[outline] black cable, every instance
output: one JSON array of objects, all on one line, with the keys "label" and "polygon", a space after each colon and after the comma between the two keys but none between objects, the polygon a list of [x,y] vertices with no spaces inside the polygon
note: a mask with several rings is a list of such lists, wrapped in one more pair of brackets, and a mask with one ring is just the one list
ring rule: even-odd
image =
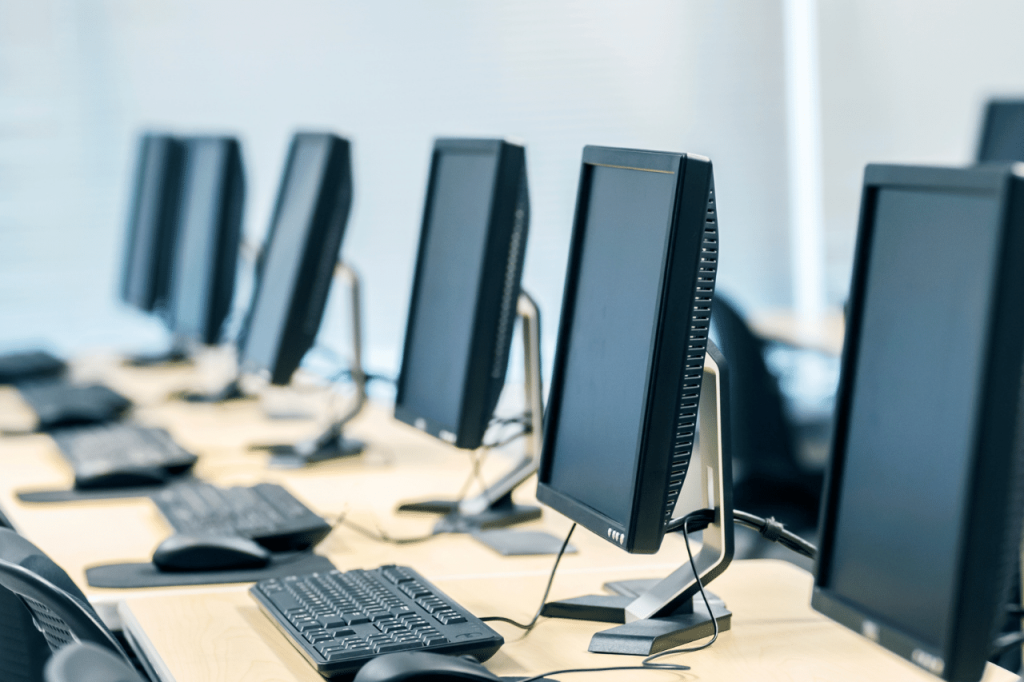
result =
[{"label": "black cable", "polygon": [[1019,617],[1024,618],[1024,606],[1017,604],[1007,604],[1005,607],[1005,612],[1008,617]]},{"label": "black cable", "polygon": [[591,672],[635,670],[683,671],[690,670],[688,665],[672,663],[653,663],[656,659],[666,656],[677,654],[694,652],[708,648],[716,641],[720,631],[718,622],[712,610],[702,582],[699,577],[688,539],[688,534],[699,528],[691,529],[689,523],[694,522],[699,526],[706,527],[707,510],[698,510],[680,519],[678,525],[681,526],[690,564],[696,578],[701,595],[714,626],[714,633],[709,641],[701,645],[687,648],[672,648],[646,657],[639,665],[629,666],[612,666],[596,668],[575,668],[552,671],[520,680],[520,682],[534,682],[556,675]]},{"label": "black cable", "polygon": [[1024,632],[1018,631],[1004,634],[998,637],[993,643],[990,653],[990,657],[997,656],[1009,650],[1024,644]]},{"label": "black cable", "polygon": [[[816,546],[790,531],[772,517],[766,519],[744,511],[733,509],[733,520],[738,524],[756,531],[767,540],[776,542],[795,552],[812,559],[816,558],[817,550]],[[714,521],[714,511],[709,509],[696,511],[680,519],[674,519],[666,527],[666,532],[677,532],[682,528],[687,519],[691,517],[703,525],[691,525],[691,532],[704,529]]]},{"label": "black cable", "polygon": [[532,619],[526,624],[520,623],[510,618],[499,616],[494,616],[481,618],[482,621],[501,621],[512,625],[529,633],[536,624],[546,604],[558,566],[567,547],[571,537],[576,527],[576,523],[573,523],[566,536],[559,550],[555,560],[543,595],[539,606]]},{"label": "black cable", "polygon": [[733,509],[734,521],[742,525],[757,531],[761,536],[771,541],[776,542],[795,552],[812,559],[816,559],[817,551],[816,546],[788,530],[772,517],[765,519],[743,511]]},{"label": "black cable", "polygon": [[502,440],[489,443],[482,444],[482,448],[495,449],[503,447],[525,436],[531,431],[525,428]]},{"label": "black cable", "polygon": [[403,538],[395,538],[391,536],[382,529],[379,528],[375,531],[350,520],[346,520],[346,515],[343,515],[335,521],[334,526],[346,526],[354,530],[360,534],[368,538],[379,542],[398,545],[404,545],[420,543],[438,536],[433,534]]}]

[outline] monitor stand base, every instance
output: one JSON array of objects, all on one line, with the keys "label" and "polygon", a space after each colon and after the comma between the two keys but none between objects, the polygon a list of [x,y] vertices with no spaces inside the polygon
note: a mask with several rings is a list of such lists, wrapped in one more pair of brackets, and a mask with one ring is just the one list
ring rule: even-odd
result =
[{"label": "monitor stand base", "polygon": [[271,455],[270,466],[274,468],[292,469],[327,461],[356,456],[364,451],[365,445],[362,441],[344,437],[339,429],[332,429],[329,433],[315,439],[294,444],[254,445],[250,449],[269,452]]},{"label": "monitor stand base", "polygon": [[222,403],[230,400],[245,399],[249,398],[241,389],[237,380],[231,381],[222,388],[212,393],[200,393],[187,391],[181,394],[181,398],[188,402],[199,403]]},{"label": "monitor stand base", "polygon": [[187,351],[180,347],[173,346],[167,350],[162,352],[147,354],[144,353],[128,356],[124,359],[123,364],[130,367],[150,367],[162,365],[181,364],[192,364],[192,359]]},{"label": "monitor stand base", "polygon": [[[405,503],[398,507],[398,512],[444,514],[433,529],[434,534],[451,533],[463,533],[470,534],[479,541],[504,556],[521,555],[543,555],[556,554],[561,545],[561,540],[543,531],[523,531],[503,530],[513,526],[541,518],[541,508],[531,505],[522,505],[514,503],[509,492],[481,512],[474,514],[465,514],[458,511],[459,502],[452,500],[429,500]],[[576,548],[567,548],[566,553],[574,553]]]},{"label": "monitor stand base", "polygon": [[731,614],[722,600],[710,592],[706,592],[711,609],[710,614],[700,594],[684,604],[671,615],[651,618],[625,623],[625,609],[634,600],[632,596],[618,595],[594,595],[547,603],[541,614],[548,617],[622,624],[617,627],[596,633],[590,642],[589,651],[595,653],[608,653],[646,656],[714,635],[713,614],[721,633],[731,628]]},{"label": "monitor stand base", "polygon": [[523,523],[537,519],[541,517],[541,510],[538,506],[516,504],[511,500],[511,491],[478,514],[464,514],[458,510],[458,504],[438,522],[434,529],[435,534],[446,533],[470,533],[475,531],[502,528]]}]

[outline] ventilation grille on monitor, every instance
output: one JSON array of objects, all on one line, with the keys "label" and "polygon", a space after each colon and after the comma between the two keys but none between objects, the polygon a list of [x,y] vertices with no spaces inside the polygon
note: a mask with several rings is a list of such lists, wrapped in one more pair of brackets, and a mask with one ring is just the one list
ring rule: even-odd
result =
[{"label": "ventilation grille on monitor", "polygon": [[493,379],[501,379],[505,375],[510,344],[509,338],[514,328],[518,288],[517,284],[522,262],[523,242],[526,234],[528,208],[526,194],[525,175],[520,181],[519,198],[516,206],[513,229],[509,245],[509,250],[504,279],[498,329],[496,339],[494,363],[491,374]]},{"label": "ventilation grille on monitor", "polygon": [[64,621],[43,603],[24,595],[19,595],[31,611],[37,628],[43,635],[52,651],[56,651],[62,647],[77,641]]},{"label": "ventilation grille on monitor", "polygon": [[713,177],[709,189],[701,256],[691,314],[691,332],[686,354],[680,409],[677,422],[665,509],[665,523],[671,520],[691,459],[696,433],[698,405],[703,375],[703,369],[711,318],[711,307],[718,262],[718,236]]}]

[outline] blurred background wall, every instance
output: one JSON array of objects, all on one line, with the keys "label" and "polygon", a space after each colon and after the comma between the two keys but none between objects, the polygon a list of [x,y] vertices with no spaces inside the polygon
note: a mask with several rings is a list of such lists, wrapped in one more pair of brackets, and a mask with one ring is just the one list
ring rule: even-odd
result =
[{"label": "blurred background wall", "polygon": [[[374,370],[397,373],[432,138],[438,135],[516,137],[526,142],[533,216],[523,284],[543,307],[545,357],[553,350],[582,145],[597,144],[683,151],[706,155],[714,160],[722,236],[721,288],[750,312],[786,309],[794,304],[790,188],[784,0],[674,1],[518,0],[514,3],[300,0],[285,3],[247,0],[0,0],[0,349],[43,343],[66,353],[95,348],[132,350],[162,343],[161,325],[119,305],[116,294],[136,135],[146,127],[182,132],[233,132],[242,138],[248,185],[244,230],[258,244],[266,228],[289,136],[295,129],[329,129],[353,139],[356,196],[342,255],[364,275],[368,365]],[[1024,56],[1016,46],[1024,6],[1008,0],[914,2],[909,0],[835,0],[818,6],[819,98],[824,301],[838,307],[847,287],[863,165],[870,161],[968,162],[973,154],[982,103],[988,95],[1024,93]],[[329,345],[346,337],[334,302],[320,337]]]}]

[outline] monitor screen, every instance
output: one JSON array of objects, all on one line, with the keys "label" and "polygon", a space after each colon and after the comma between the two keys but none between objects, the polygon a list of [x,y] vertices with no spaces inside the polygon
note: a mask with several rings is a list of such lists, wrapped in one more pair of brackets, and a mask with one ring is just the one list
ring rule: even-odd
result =
[{"label": "monitor screen", "polygon": [[176,335],[200,341],[205,337],[216,272],[220,219],[223,209],[221,192],[225,184],[223,173],[227,162],[227,145],[216,139],[190,140],[187,146],[181,205],[179,211],[179,236],[172,277],[172,326]]},{"label": "monitor screen", "polygon": [[569,338],[566,350],[557,430],[552,439],[556,455],[551,461],[547,484],[571,498],[622,524],[629,520],[646,399],[648,375],[661,298],[662,270],[672,220],[677,179],[674,173],[588,165],[589,186],[582,212],[585,221],[578,226],[582,238]]},{"label": "monitor screen", "polygon": [[243,351],[247,366],[271,370],[278,357],[280,343],[292,309],[296,283],[300,275],[322,181],[332,142],[329,137],[305,136],[298,138],[283,186],[275,219],[265,248],[264,261],[259,275],[260,281],[250,313],[249,325]]},{"label": "monitor screen", "polygon": [[849,397],[845,443],[835,444],[844,451],[836,504],[832,555],[826,582],[835,596],[875,619],[942,650],[950,633],[957,590],[969,465],[972,459],[987,347],[986,333],[997,265],[1001,210],[997,197],[974,192],[943,192],[895,186],[876,190],[870,233],[861,309]]},{"label": "monitor screen", "polygon": [[982,140],[978,155],[978,161],[983,162],[1010,161],[1024,161],[1024,101],[995,101],[988,104],[982,134]]},{"label": "monitor screen", "polygon": [[412,313],[407,331],[409,337],[402,367],[402,404],[423,417],[439,424],[453,433],[458,430],[475,321],[498,165],[498,153],[479,153],[463,151],[443,151],[436,155],[427,217],[422,235],[421,254],[416,275],[415,299],[411,304]]}]

